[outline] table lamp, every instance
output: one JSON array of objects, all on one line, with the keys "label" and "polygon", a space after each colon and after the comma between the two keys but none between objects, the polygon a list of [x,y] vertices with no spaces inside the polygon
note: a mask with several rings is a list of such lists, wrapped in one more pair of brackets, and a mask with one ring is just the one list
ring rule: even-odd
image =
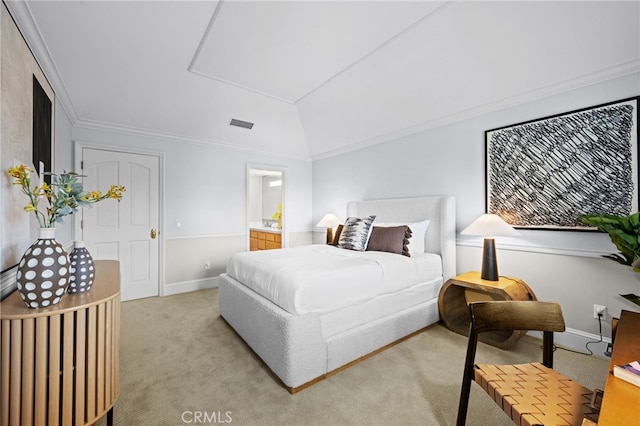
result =
[{"label": "table lamp", "polygon": [[334,231],[333,229],[343,222],[338,217],[333,214],[332,213],[327,214],[318,222],[317,227],[323,227],[327,228],[327,244],[332,244],[334,237]]},{"label": "table lamp", "polygon": [[497,267],[497,261],[494,236],[518,236],[521,234],[513,228],[497,215],[493,214],[483,214],[460,233],[466,235],[473,235],[484,236],[483,255],[481,278],[485,280],[494,281],[498,281],[499,277]]}]

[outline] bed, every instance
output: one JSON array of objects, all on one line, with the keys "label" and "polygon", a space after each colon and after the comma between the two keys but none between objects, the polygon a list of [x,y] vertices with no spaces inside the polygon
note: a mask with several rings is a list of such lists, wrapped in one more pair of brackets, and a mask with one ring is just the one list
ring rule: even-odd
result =
[{"label": "bed", "polygon": [[[376,215],[373,226],[423,223],[428,220],[423,245],[413,241],[424,253],[407,256],[374,251],[362,253],[322,244],[267,251],[237,253],[230,259],[226,272],[219,277],[219,307],[221,316],[265,363],[291,393],[297,392],[347,366],[413,335],[439,320],[437,301],[439,289],[445,281],[455,275],[455,202],[452,196],[431,196],[426,197],[360,201],[347,203],[347,216],[360,218]],[[409,283],[404,286],[397,285],[393,274],[399,274]],[[439,271],[421,279],[422,270]],[[345,294],[340,290],[352,284],[356,287]],[[354,262],[363,264],[364,269],[351,269]],[[255,279],[266,274],[270,276],[264,281]],[[279,282],[287,282],[289,287],[279,287]],[[371,287],[385,289],[371,293]],[[380,278],[383,282],[367,286]]]}]

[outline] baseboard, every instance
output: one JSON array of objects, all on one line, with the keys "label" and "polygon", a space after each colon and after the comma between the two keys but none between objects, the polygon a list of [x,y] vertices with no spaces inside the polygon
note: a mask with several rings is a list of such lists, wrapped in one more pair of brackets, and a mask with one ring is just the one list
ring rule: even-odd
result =
[{"label": "baseboard", "polygon": [[[604,353],[609,343],[611,343],[611,339],[604,337],[601,340],[600,336],[567,327],[564,333],[554,333],[554,342],[557,347],[566,349],[589,355],[593,355],[602,358],[607,358]],[[529,332],[528,334],[534,337],[542,339],[542,336],[540,332]],[[587,349],[587,344],[589,345]]]},{"label": "baseboard", "polygon": [[163,288],[162,296],[166,296],[189,292],[206,289],[213,288],[217,288],[218,286],[219,277],[214,277],[197,280],[193,280],[174,283],[169,284],[165,284]]}]

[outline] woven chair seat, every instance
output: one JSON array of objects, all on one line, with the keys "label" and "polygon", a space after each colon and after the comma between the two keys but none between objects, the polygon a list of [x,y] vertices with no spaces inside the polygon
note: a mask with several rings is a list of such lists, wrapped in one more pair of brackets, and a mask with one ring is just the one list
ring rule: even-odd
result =
[{"label": "woven chair seat", "polygon": [[474,379],[494,400],[513,421],[516,425],[581,425],[585,415],[596,413],[594,409],[589,407],[592,391],[571,380],[554,370],[546,367],[538,362],[529,364],[505,365],[477,364],[474,373]]}]

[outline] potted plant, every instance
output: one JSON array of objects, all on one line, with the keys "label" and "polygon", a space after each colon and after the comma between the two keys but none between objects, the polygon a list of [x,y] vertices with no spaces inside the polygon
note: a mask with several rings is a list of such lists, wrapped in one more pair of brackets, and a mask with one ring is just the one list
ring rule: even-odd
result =
[{"label": "potted plant", "polygon": [[[622,264],[630,266],[635,272],[640,272],[640,213],[636,212],[626,216],[621,216],[606,214],[599,214],[583,215],[581,218],[584,223],[595,227],[599,230],[608,234],[612,242],[620,252],[609,254],[602,256]],[[640,305],[640,297],[634,294],[620,295],[633,303]]]},{"label": "potted plant", "polygon": [[[34,213],[40,227],[38,240],[29,247],[21,259],[16,272],[17,289],[27,307],[34,308],[46,307],[58,303],[66,291],[75,292],[79,287],[69,288],[70,281],[78,281],[78,277],[82,277],[85,291],[89,289],[93,281],[86,279],[89,274],[76,268],[78,262],[72,261],[61,245],[55,239],[55,224],[61,222],[65,216],[75,213],[79,207],[86,206],[107,199],[113,199],[120,201],[125,190],[124,186],[112,185],[105,194],[99,191],[84,192],[82,183],[77,180],[82,176],[74,172],[64,172],[60,174],[46,173],[51,176],[51,185],[44,181],[39,185],[32,185],[30,177],[34,170],[23,164],[9,168],[7,174],[14,179],[13,184],[19,186],[21,190],[28,198],[28,204],[23,208],[26,213]],[[78,257],[88,260],[88,253],[83,247],[77,247],[81,252]],[[76,260],[76,249],[71,257]],[[47,206],[40,206],[41,202]]]},{"label": "potted plant", "polygon": [[[53,177],[51,185],[43,181],[40,187],[36,186],[31,188],[30,175],[34,170],[23,164],[10,168],[7,172],[14,180],[13,184],[19,185],[22,191],[28,197],[29,202],[24,208],[25,212],[34,212],[40,228],[55,228],[55,223],[62,222],[63,217],[75,213],[79,207],[84,206],[110,198],[120,201],[125,190],[124,186],[112,185],[105,194],[96,190],[88,192],[84,192],[82,183],[77,180],[82,176],[74,172],[64,172],[59,175],[52,173],[45,173]],[[45,198],[49,204],[43,212],[39,209],[39,202]]]},{"label": "potted plant", "polygon": [[282,203],[279,203],[277,207],[277,211],[272,215],[272,219],[278,221],[277,224],[277,228],[280,229],[282,228]]}]

